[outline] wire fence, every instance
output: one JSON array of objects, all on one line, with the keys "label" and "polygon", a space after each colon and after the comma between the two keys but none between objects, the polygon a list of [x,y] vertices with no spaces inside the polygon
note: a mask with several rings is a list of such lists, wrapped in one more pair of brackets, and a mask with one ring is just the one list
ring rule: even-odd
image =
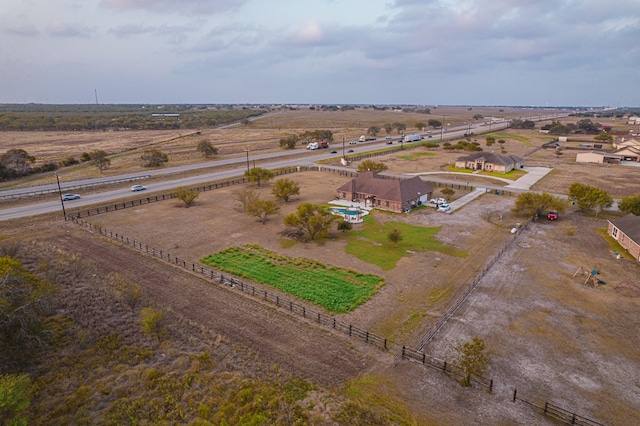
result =
[{"label": "wire fence", "polygon": [[499,261],[502,256],[513,244],[517,240],[519,235],[530,226],[531,220],[529,220],[521,226],[520,230],[516,233],[494,257],[489,261],[485,267],[475,278],[456,301],[421,340],[415,348],[419,351],[423,351],[432,339],[455,313],[494,265]]}]

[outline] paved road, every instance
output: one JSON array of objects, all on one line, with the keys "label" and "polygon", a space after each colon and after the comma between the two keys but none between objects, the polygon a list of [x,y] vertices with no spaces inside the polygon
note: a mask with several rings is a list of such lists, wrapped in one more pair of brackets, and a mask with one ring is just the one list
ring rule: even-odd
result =
[{"label": "paved road", "polygon": [[[164,182],[155,183],[148,191],[159,192],[166,192],[182,186],[194,186],[221,179],[226,179],[243,175],[247,157],[239,157],[174,167],[170,167],[117,176],[110,179],[132,179],[147,175],[154,176],[172,174],[178,174],[185,171],[204,170],[203,174],[191,177],[174,179]],[[380,138],[374,141],[345,146],[339,143],[334,143],[330,150],[323,150],[308,152],[303,152],[299,150],[253,155],[249,152],[250,162],[265,161],[288,158],[284,160],[260,164],[260,167],[271,169],[312,164],[316,161],[334,157],[341,154],[343,149],[352,149],[355,153],[364,152],[381,148],[387,146],[387,140]],[[61,202],[57,200],[0,210],[0,221],[49,213],[62,210]],[[94,204],[114,201],[132,195],[128,189],[117,189],[84,196],[80,199],[65,202],[65,208],[84,207]],[[479,133],[507,128],[509,123],[505,122],[477,123],[449,128],[444,135],[447,139],[454,139],[462,136],[471,130],[475,133]],[[35,187],[24,188],[16,188],[0,192],[0,196],[31,192],[38,190],[56,192],[58,187],[52,174],[52,183]],[[102,179],[73,180],[73,185],[94,185]],[[217,168],[229,165],[237,165],[235,169],[221,172],[212,171]],[[530,117],[531,120],[538,121],[554,118],[554,116]],[[63,190],[71,185],[61,181]],[[440,137],[432,134],[431,140],[438,141]],[[422,142],[403,143],[408,146]],[[337,150],[337,154],[330,154],[331,150]]]}]

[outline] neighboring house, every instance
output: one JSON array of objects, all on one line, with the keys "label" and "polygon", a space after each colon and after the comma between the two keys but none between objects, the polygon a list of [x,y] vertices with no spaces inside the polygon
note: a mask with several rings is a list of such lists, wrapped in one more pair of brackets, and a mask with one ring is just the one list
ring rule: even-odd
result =
[{"label": "neighboring house", "polygon": [[581,152],[576,155],[576,162],[581,163],[593,163],[600,164],[604,163],[615,164],[619,164],[622,159],[622,157],[611,152],[606,153],[601,151],[589,151],[587,152]]},{"label": "neighboring house", "polygon": [[640,117],[634,116],[630,116],[628,119],[628,124],[631,125],[636,125],[640,124]]},{"label": "neighboring house", "polygon": [[612,153],[621,157],[623,161],[636,161],[636,162],[640,161],[640,147],[632,146],[626,146],[613,151]]},{"label": "neighboring house", "polygon": [[632,147],[640,149],[640,142],[636,139],[626,139],[623,137],[620,142],[613,141],[612,147],[616,149],[628,147]]},{"label": "neighboring house", "polygon": [[636,216],[632,214],[627,215],[618,219],[608,221],[608,234],[614,238],[618,243],[639,261],[640,261],[640,216]]},{"label": "neighboring house", "polygon": [[467,156],[458,158],[455,163],[455,167],[459,168],[490,171],[500,173],[507,173],[512,170],[524,167],[523,158],[513,155],[500,155],[489,152],[482,151],[473,153]]},{"label": "neighboring house", "polygon": [[425,182],[418,176],[407,179],[396,179],[384,178],[379,176],[373,172],[369,171],[361,174],[357,177],[337,189],[337,198],[355,202],[364,203],[366,207],[371,207],[398,212],[404,212],[423,203],[431,197],[432,191],[431,186]]}]

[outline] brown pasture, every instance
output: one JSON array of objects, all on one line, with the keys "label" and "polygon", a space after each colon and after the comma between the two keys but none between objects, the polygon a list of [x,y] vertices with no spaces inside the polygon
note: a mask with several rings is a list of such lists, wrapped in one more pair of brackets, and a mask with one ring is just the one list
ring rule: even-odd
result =
[{"label": "brown pasture", "polygon": [[[525,231],[483,280],[473,294],[427,348],[427,352],[440,357],[449,358],[448,345],[455,340],[478,336],[486,340],[494,355],[487,375],[497,380],[494,394],[461,388],[449,377],[404,361],[392,368],[389,356],[370,354],[361,371],[352,363],[332,363],[333,374],[323,378],[322,368],[329,359],[320,355],[306,367],[301,356],[286,361],[286,348],[280,347],[275,337],[268,343],[251,332],[236,338],[242,345],[266,345],[276,362],[283,362],[295,373],[336,387],[364,372],[387,377],[412,412],[437,424],[552,424],[532,408],[509,401],[514,387],[536,402],[547,400],[606,424],[629,424],[629,420],[640,417],[637,376],[639,338],[637,314],[640,303],[639,263],[628,258],[616,259],[607,239],[599,232],[607,222],[570,211],[557,222],[538,221]],[[322,262],[385,276],[387,283],[372,300],[341,319],[391,339],[396,344],[414,346],[512,236],[510,229],[522,219],[510,215],[514,197],[486,194],[452,214],[440,214],[427,207],[406,215],[374,212],[377,221],[401,221],[424,226],[443,226],[436,238],[470,254],[466,259],[454,258],[437,253],[408,253],[391,272],[344,254],[345,239],[336,231],[321,243],[291,243],[282,236],[282,217],[303,201],[322,203],[334,199],[336,189],[348,178],[327,172],[306,172],[286,176],[300,183],[301,196],[281,205],[282,211],[263,225],[241,211],[231,188],[202,193],[193,207],[187,209],[177,201],[160,202],[91,218],[92,223],[128,236],[192,262],[226,247],[252,243],[285,254],[314,258]],[[5,236],[29,238],[29,233],[46,235],[46,239],[100,263],[102,257],[112,263],[103,267],[133,274],[157,304],[170,306],[188,319],[205,327],[216,323],[216,331],[232,339],[242,328],[224,326],[225,304],[206,310],[207,302],[187,291],[178,298],[157,283],[166,280],[177,292],[183,272],[167,268],[147,279],[144,272],[153,261],[138,253],[118,247],[84,231],[54,221],[38,225],[47,231],[33,232],[28,220],[4,232]],[[567,154],[557,159],[552,151],[536,150],[548,137],[532,132],[523,134],[529,143],[506,137],[505,151],[525,157],[525,166],[551,165],[555,169],[533,189],[565,194],[572,177],[608,190],[614,196],[638,191],[627,179],[630,170],[622,166],[600,167],[572,163]],[[246,128],[233,128],[201,133],[226,150],[223,155],[243,155],[249,132],[257,140],[264,141],[264,150],[277,149],[277,140],[283,133],[337,121],[341,112],[289,111],[274,115],[270,129],[268,117]],[[378,157],[395,173],[439,172],[439,179],[459,154],[419,149]],[[186,152],[197,136],[185,136],[169,141],[166,134],[157,140],[141,139],[137,151],[153,145],[172,152],[184,151],[185,162],[198,160],[198,155]],[[594,288],[583,284],[583,277],[571,278],[577,268],[597,268],[607,284]],[[367,118],[355,114],[349,118],[354,128],[349,134],[341,124],[346,139],[355,137],[370,123],[379,124],[383,117]],[[274,325],[273,313],[260,309],[252,313],[252,324]],[[298,343],[299,326],[288,320],[277,329]],[[482,184],[492,182],[486,177],[456,175],[456,182]],[[132,153],[112,168],[117,171],[135,167]],[[328,350],[343,360],[349,353],[341,344]],[[269,184],[257,189],[265,199],[271,197]],[[480,111],[458,111],[461,120]],[[355,359],[361,357],[360,347],[353,347]],[[384,120],[401,115],[387,111]],[[92,168],[79,168],[78,174],[89,172]],[[484,148],[484,136],[475,136]],[[445,109],[438,107],[427,119]],[[89,146],[103,147],[98,140]],[[464,191],[457,189],[454,199]],[[415,155],[430,152],[436,155]]]}]

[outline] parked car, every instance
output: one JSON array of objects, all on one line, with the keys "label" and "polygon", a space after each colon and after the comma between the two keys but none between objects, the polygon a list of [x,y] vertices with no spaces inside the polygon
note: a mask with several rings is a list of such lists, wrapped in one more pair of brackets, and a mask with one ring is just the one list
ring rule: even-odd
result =
[{"label": "parked car", "polygon": [[547,219],[550,220],[554,221],[558,219],[558,212],[554,210],[551,210],[547,215]]},{"label": "parked car", "polygon": [[391,140],[393,138],[389,135],[388,135],[384,138],[387,140]]},{"label": "parked car", "polygon": [[131,191],[135,192],[140,191],[146,190],[147,188],[145,186],[141,185],[134,185],[132,186],[131,187]]},{"label": "parked car", "polygon": [[67,201],[79,199],[81,198],[79,194],[66,193],[68,194],[62,194],[62,199],[63,201]]},{"label": "parked car", "polygon": [[444,203],[446,204],[440,204],[438,207],[438,211],[443,212],[449,211],[451,207],[449,206],[451,205]]},{"label": "parked car", "polygon": [[433,198],[429,200],[429,203],[434,204],[440,205],[441,204],[445,204],[447,203],[445,199],[443,198]]}]

